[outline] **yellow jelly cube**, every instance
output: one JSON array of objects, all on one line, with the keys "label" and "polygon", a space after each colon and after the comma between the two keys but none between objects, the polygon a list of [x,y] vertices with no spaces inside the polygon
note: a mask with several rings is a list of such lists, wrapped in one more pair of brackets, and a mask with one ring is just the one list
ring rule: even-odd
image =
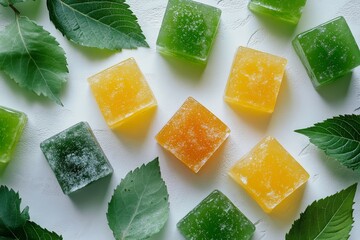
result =
[{"label": "yellow jelly cube", "polygon": [[258,203],[265,212],[269,213],[279,204],[308,180],[309,175],[306,171],[281,145],[274,137],[266,137],[261,141],[247,154],[230,169],[229,175],[248,192],[251,197]]},{"label": "yellow jelly cube", "polygon": [[156,106],[157,104],[156,100],[151,90],[138,66],[133,58],[130,58],[99,73],[89,78],[88,81],[100,109],[109,127],[114,128],[122,124],[123,122],[141,112]]},{"label": "yellow jelly cube", "polygon": [[193,98],[189,97],[185,102],[169,121],[157,135],[156,139],[159,144],[174,155],[195,173],[197,173],[200,169],[227,138],[230,133],[230,129],[212,113]]},{"label": "yellow jelly cube", "polygon": [[276,56],[245,47],[239,47],[239,48],[235,57],[233,63],[225,91],[224,101],[255,110],[269,113],[273,113],[284,74],[287,60],[281,57]]}]

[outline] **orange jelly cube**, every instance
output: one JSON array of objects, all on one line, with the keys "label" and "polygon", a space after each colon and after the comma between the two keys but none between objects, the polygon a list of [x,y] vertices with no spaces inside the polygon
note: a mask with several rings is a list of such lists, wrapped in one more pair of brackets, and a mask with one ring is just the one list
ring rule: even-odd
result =
[{"label": "orange jelly cube", "polygon": [[247,154],[231,168],[229,175],[248,192],[251,197],[258,203],[265,212],[269,213],[279,204],[308,180],[309,175],[306,171],[281,145],[274,137],[267,137],[262,140]]},{"label": "orange jelly cube", "polygon": [[200,169],[227,138],[230,134],[230,130],[226,125],[207,109],[194,99],[189,97],[185,102],[169,121],[157,135],[156,139],[159,144],[174,155],[195,173],[197,173]]},{"label": "orange jelly cube", "polygon": [[286,59],[245,47],[241,47],[240,46],[234,59],[230,75],[226,86],[224,100],[227,102],[231,103],[255,110],[270,113],[274,111],[277,98],[284,74],[287,61]]},{"label": "orange jelly cube", "polygon": [[151,90],[138,66],[133,58],[130,58],[99,73],[89,78],[88,81],[100,109],[109,127],[114,128],[120,125],[128,119],[143,111],[147,110],[158,105]]}]

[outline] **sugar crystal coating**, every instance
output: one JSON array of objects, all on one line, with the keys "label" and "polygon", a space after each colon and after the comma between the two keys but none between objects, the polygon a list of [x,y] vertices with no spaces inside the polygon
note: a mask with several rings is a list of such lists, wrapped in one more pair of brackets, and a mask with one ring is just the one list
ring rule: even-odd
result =
[{"label": "sugar crystal coating", "polygon": [[69,194],[80,189],[97,180],[112,174],[113,170],[105,155],[97,141],[88,123],[84,122],[81,122],[73,126],[42,142],[40,146],[64,193]]},{"label": "sugar crystal coating", "polygon": [[157,41],[157,48],[160,53],[167,55],[183,58],[193,62],[206,64],[206,63],[215,38],[220,21],[221,11],[220,9],[207,5],[190,0],[169,0],[162,24]]},{"label": "sugar crystal coating", "polygon": [[262,208],[266,212],[270,212],[285,199],[308,180],[309,175],[305,170],[280,144],[274,137],[266,137],[261,141],[247,154],[233,166],[229,172],[230,176],[249,193],[249,194]]},{"label": "sugar crystal coating", "polygon": [[157,135],[156,139],[159,144],[174,155],[194,172],[197,173],[200,169],[220,146],[230,134],[230,129],[220,120],[213,114],[193,98],[189,97],[185,102],[169,121]]},{"label": "sugar crystal coating", "polygon": [[316,88],[332,82],[352,71],[356,67],[360,65],[360,50],[348,25],[343,17],[339,17],[300,34],[293,40],[293,45],[297,53],[306,69],[313,84]]},{"label": "sugar crystal coating", "polygon": [[107,123],[111,128],[115,128],[131,118],[142,112],[154,107],[157,106],[156,100],[150,88],[138,66],[133,58],[130,58],[95,75],[88,79],[89,84],[100,109]]},{"label": "sugar crystal coating", "polygon": [[186,239],[197,240],[204,240],[202,239],[211,240],[250,240],[255,230],[255,226],[224,194],[217,190],[215,190],[182,219],[177,225],[178,228],[182,234]]},{"label": "sugar crystal coating", "polygon": [[27,121],[27,117],[24,113],[0,106],[0,169],[3,169],[7,165],[11,158],[11,155],[22,133],[24,128]]}]

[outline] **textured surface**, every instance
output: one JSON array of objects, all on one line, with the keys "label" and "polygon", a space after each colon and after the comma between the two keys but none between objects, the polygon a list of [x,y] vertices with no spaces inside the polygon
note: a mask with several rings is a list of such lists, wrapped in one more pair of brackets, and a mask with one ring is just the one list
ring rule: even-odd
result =
[{"label": "textured surface", "polygon": [[286,59],[245,47],[239,47],[234,59],[225,91],[224,99],[228,102],[255,110],[270,113],[274,111],[278,95],[283,78],[287,61]]},{"label": "textured surface", "polygon": [[178,223],[177,226],[186,239],[199,240],[207,239],[208,240],[250,240],[255,230],[255,226],[222,192],[215,190],[203,200]]},{"label": "textured surface", "polygon": [[184,58],[194,62],[206,63],[217,32],[220,21],[221,10],[217,8],[190,0],[170,0],[167,7],[159,34],[157,41],[157,47],[160,53]]},{"label": "textured surface", "polygon": [[174,155],[188,167],[193,171],[197,173],[203,165],[204,165],[230,134],[230,129],[219,119],[212,113],[193,98],[189,97],[180,108],[163,128],[156,136],[158,143]]},{"label": "textured surface", "polygon": [[78,190],[99,179],[112,174],[113,170],[92,132],[89,125],[85,122],[81,122],[42,142],[40,146],[61,187],[65,194],[69,194]]},{"label": "textured surface", "polygon": [[288,197],[308,180],[309,175],[301,165],[281,146],[277,140],[272,137],[266,137],[261,141],[247,154],[243,157],[233,166],[229,172],[229,175],[248,192],[251,197],[262,207],[265,212],[270,212],[278,205]]}]

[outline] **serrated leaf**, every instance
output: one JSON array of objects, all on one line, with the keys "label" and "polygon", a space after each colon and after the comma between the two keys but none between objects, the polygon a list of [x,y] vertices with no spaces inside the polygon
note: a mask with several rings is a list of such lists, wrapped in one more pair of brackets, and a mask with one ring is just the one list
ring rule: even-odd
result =
[{"label": "serrated leaf", "polygon": [[28,0],[0,0],[0,4],[4,6],[5,7],[7,7],[14,4],[27,1]]},{"label": "serrated leaf", "polygon": [[305,212],[300,215],[300,219],[296,220],[288,234],[286,236],[286,240],[339,240],[345,240],[349,238],[353,222],[353,211],[352,207],[354,203],[354,197],[356,192],[357,184],[354,184],[348,188],[328,197],[314,202],[306,208]]},{"label": "serrated leaf", "polygon": [[324,122],[318,123],[311,127],[294,131],[310,137],[310,142],[323,150],[325,154],[335,159],[343,165],[354,170],[360,170],[360,115],[344,115],[325,120]]},{"label": "serrated leaf", "polygon": [[91,47],[114,50],[129,49],[140,47],[148,47],[143,34],[136,17],[125,2],[125,0],[85,0],[81,1],[75,0],[47,0],[47,5],[50,15],[50,19],[59,30],[69,39],[81,45]]},{"label": "serrated leaf", "polygon": [[161,176],[158,158],[157,158],[146,165],[144,165],[127,174],[120,184],[115,190],[108,207],[107,217],[109,226],[111,228],[116,239],[145,239],[157,233],[162,229],[168,218],[169,210],[168,194],[166,185]]},{"label": "serrated leaf", "polygon": [[66,80],[68,70],[64,51],[59,45],[55,38],[48,32],[26,17],[22,17],[17,16],[14,22],[7,26],[0,34],[0,69],[7,74],[21,86],[33,91],[37,94],[46,96],[55,101],[56,103],[61,104],[59,97],[60,92]]}]

